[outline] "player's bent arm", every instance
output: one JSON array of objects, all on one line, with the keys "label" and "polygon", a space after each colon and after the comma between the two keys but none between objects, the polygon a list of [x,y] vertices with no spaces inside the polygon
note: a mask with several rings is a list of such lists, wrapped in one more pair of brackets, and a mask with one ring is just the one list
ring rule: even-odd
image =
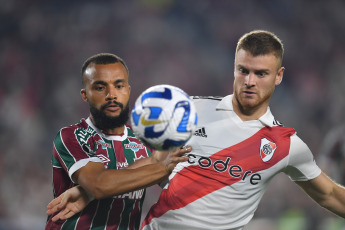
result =
[{"label": "player's bent arm", "polygon": [[345,218],[345,188],[342,186],[334,182],[327,176],[323,172],[317,177],[308,181],[302,181],[296,182],[307,194],[321,206],[327,209],[335,214]]},{"label": "player's bent arm", "polygon": [[[51,215],[59,211],[62,211],[53,217],[53,221],[60,219],[66,219],[66,213],[70,214],[79,212],[85,208],[88,203],[94,199],[91,195],[86,192],[79,184],[67,190],[58,197],[57,197],[50,202],[47,207],[47,215]],[[134,169],[145,165],[152,164],[165,160],[169,153],[167,152],[155,151],[155,155],[150,157],[141,159],[135,162],[125,169]]]},{"label": "player's bent arm", "polygon": [[87,193],[88,193],[96,199],[100,199],[113,196],[140,189],[155,184],[162,180],[170,174],[166,167],[162,164],[157,163],[148,165],[134,169],[120,169],[122,170],[105,169],[103,163],[89,162],[88,164],[77,171],[73,175],[73,180],[74,180],[85,189]]},{"label": "player's bent arm", "polygon": [[[61,219],[65,219],[71,217],[68,215],[73,215],[79,212],[85,208],[89,202],[95,198],[86,192],[84,188],[78,185],[67,190],[59,196],[54,199],[48,204],[47,209],[47,215],[51,215],[57,212],[60,212],[51,219],[54,221]],[[130,165],[127,169],[133,168],[132,169],[144,166],[150,164],[157,163],[156,159],[152,157],[141,159],[137,161]]]},{"label": "player's bent arm", "polygon": [[99,199],[108,197],[143,188],[149,186],[162,180],[170,174],[170,170],[162,164],[152,164],[135,169],[125,169],[117,170],[105,169],[102,163],[91,162],[75,172],[72,176],[74,181],[80,184],[67,190],[58,197],[51,201],[48,205],[47,215],[51,215],[58,212],[51,220],[54,221],[66,219],[83,210],[93,198]]},{"label": "player's bent arm", "polygon": [[165,159],[157,163],[148,164],[138,168],[130,169],[127,168],[118,170],[112,169],[105,169],[103,164],[98,162],[90,162],[78,170],[72,175],[72,179],[85,189],[87,193],[96,199],[100,199],[117,195],[147,187],[160,182],[167,178],[177,163],[188,160],[183,154],[191,151],[191,147],[183,149],[179,149],[171,152],[165,157]]}]

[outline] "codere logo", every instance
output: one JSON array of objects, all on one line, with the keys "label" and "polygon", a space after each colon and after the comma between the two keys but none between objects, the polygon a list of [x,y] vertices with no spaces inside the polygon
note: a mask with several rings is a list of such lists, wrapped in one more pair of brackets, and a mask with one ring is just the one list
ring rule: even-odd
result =
[{"label": "codere logo", "polygon": [[194,135],[197,136],[203,137],[207,138],[206,131],[205,133],[205,128],[203,127],[199,129],[194,132]]},{"label": "codere logo", "polygon": [[194,165],[198,165],[202,168],[205,169],[214,170],[219,173],[223,173],[227,172],[227,173],[230,177],[244,181],[247,179],[252,185],[254,185],[258,184],[261,180],[261,175],[250,170],[245,170],[241,165],[237,164],[232,164],[231,161],[231,157],[228,157],[224,160],[217,159],[212,159],[209,157],[198,156],[194,154],[188,154],[189,159],[187,163]]}]

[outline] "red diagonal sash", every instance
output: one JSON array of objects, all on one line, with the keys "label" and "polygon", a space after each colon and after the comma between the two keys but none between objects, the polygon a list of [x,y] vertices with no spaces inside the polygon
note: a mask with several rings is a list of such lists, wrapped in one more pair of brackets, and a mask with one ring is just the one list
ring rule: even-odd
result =
[{"label": "red diagonal sash", "polygon": [[[208,194],[209,194],[226,186],[231,185],[241,180],[249,179],[251,174],[270,168],[288,155],[290,144],[290,137],[296,130],[284,127],[265,127],[249,138],[233,146],[224,149],[212,155],[202,165],[207,166],[206,162],[213,162],[209,167],[201,167],[199,164],[186,167],[177,173],[170,182],[168,189],[163,190],[157,203],[153,205],[149,213],[145,219],[142,226],[147,225],[152,219],[160,216],[168,211],[181,208]],[[272,159],[267,162],[263,162],[260,155],[261,138],[265,138],[276,144],[277,148]],[[226,168],[223,172],[219,172],[214,169],[214,162],[219,161],[226,162],[229,157],[230,159],[227,163]]]}]

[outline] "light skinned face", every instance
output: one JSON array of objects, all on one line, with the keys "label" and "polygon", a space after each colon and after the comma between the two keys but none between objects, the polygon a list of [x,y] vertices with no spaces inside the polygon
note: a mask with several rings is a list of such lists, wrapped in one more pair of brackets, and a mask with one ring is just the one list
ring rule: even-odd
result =
[{"label": "light skinned face", "polygon": [[273,54],[254,56],[249,52],[241,49],[235,54],[234,73],[234,86],[233,84],[234,93],[233,102],[234,110],[239,117],[243,120],[254,120],[259,118],[266,113],[269,102],[276,85],[279,85],[283,77],[284,67],[280,67],[280,60]]},{"label": "light skinned face", "polygon": [[[91,63],[87,68],[84,75],[85,89],[81,89],[81,95],[84,101],[88,102],[96,108],[99,109],[108,103],[116,101],[126,106],[129,101],[130,93],[129,77],[126,68],[119,62],[111,64],[97,64]],[[120,106],[114,103],[110,103],[104,110],[107,116],[111,116],[114,117],[119,116],[122,110]]]}]

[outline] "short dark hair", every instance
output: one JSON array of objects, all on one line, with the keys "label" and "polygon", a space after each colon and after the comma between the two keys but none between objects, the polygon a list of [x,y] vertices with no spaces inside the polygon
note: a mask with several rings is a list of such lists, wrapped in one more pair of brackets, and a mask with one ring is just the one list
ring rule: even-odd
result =
[{"label": "short dark hair", "polygon": [[255,30],[250,32],[243,35],[239,40],[237,44],[236,50],[236,54],[240,49],[250,52],[253,56],[264,55],[272,53],[282,62],[284,51],[284,47],[282,42],[276,35],[271,32],[263,30]]},{"label": "short dark hair", "polygon": [[87,68],[90,64],[91,63],[98,64],[102,64],[106,65],[107,64],[111,64],[119,62],[126,68],[128,75],[129,73],[129,71],[127,66],[123,59],[118,56],[114,54],[108,53],[99,53],[88,58],[83,64],[81,70],[82,82],[84,85],[84,77],[83,77]]}]

